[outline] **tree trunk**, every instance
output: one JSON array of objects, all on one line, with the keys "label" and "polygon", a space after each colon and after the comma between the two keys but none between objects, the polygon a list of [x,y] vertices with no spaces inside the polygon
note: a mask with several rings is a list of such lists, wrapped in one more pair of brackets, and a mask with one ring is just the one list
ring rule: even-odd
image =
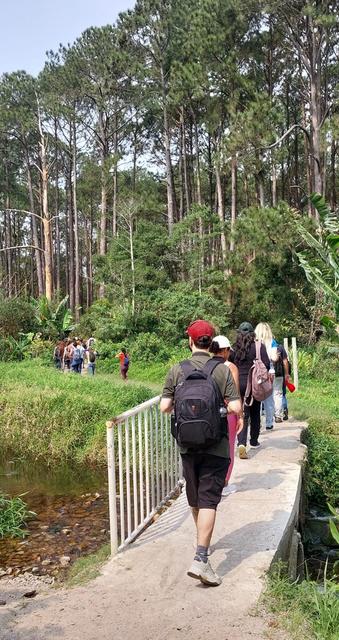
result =
[{"label": "tree trunk", "polygon": [[171,234],[176,216],[175,192],[172,168],[170,142],[170,133],[167,106],[167,97],[165,77],[163,66],[161,66],[162,95],[163,103],[163,133],[165,153],[166,171],[167,195],[167,201],[168,229],[170,234]]},{"label": "tree trunk", "polygon": [[227,249],[225,232],[224,227],[225,223],[224,214],[223,195],[222,182],[221,178],[220,169],[216,163],[215,168],[216,183],[217,193],[217,200],[218,198],[217,207],[217,211],[220,223],[220,238],[222,257],[223,267],[225,266]]},{"label": "tree trunk", "polygon": [[48,206],[48,169],[46,143],[45,135],[42,129],[42,125],[39,111],[39,125],[40,139],[39,143],[40,149],[40,154],[41,168],[40,172],[41,176],[42,198],[42,212],[43,222],[44,244],[45,270],[45,294],[48,301],[52,301],[53,291],[53,272],[52,249],[52,244],[51,223]]},{"label": "tree trunk", "polygon": [[201,179],[200,153],[199,146],[199,142],[198,129],[195,114],[193,108],[191,111],[193,119],[194,127],[194,141],[195,163],[195,169],[197,190],[197,201],[198,205],[202,205]]},{"label": "tree trunk", "polygon": [[80,319],[80,296],[81,292],[80,275],[79,237],[78,213],[77,202],[77,153],[76,130],[75,122],[73,122],[73,148],[72,152],[73,176],[72,188],[73,194],[74,229],[75,260],[75,319],[78,323]]},{"label": "tree trunk", "polygon": [[55,277],[55,285],[58,292],[61,290],[61,280],[60,257],[60,234],[59,211],[59,168],[58,147],[58,143],[57,118],[55,118],[54,123],[54,132],[55,154],[55,165],[56,169],[55,180],[55,268],[56,272]]},{"label": "tree trunk", "polygon": [[69,161],[67,180],[67,192],[68,214],[68,281],[69,289],[70,305],[72,312],[75,313],[75,275],[74,252],[74,231],[73,208],[72,179],[72,168],[71,157]]},{"label": "tree trunk", "polygon": [[129,231],[130,253],[131,268],[132,284],[132,314],[134,317],[135,313],[135,298],[136,294],[135,275],[135,263],[134,258],[133,235],[133,220],[131,216],[129,223]]},{"label": "tree trunk", "polygon": [[272,206],[275,207],[277,203],[277,178],[276,167],[275,162],[273,157],[272,159]]},{"label": "tree trunk", "polygon": [[[26,164],[28,193],[30,205],[30,211],[35,215],[35,206],[31,172],[27,146],[25,149]],[[41,260],[41,253],[38,248],[34,250],[34,252],[36,267],[38,287],[38,293],[41,297],[44,293],[44,289],[43,274]],[[40,247],[39,238],[37,220],[36,216],[32,214],[32,236],[34,247]]]},{"label": "tree trunk", "polygon": [[331,148],[331,160],[330,179],[331,183],[330,196],[330,202],[332,210],[335,210],[337,206],[336,183],[336,157],[338,148],[336,143],[334,139],[332,139]]},{"label": "tree trunk", "polygon": [[185,124],[184,115],[184,109],[185,108],[181,107],[180,112],[181,131],[182,139],[182,155],[183,167],[184,187],[186,206],[186,213],[190,211],[191,205],[190,191],[189,187],[188,176],[187,151],[186,140]]},{"label": "tree trunk", "polygon": [[[12,229],[10,207],[11,209],[10,196],[10,190],[9,181],[8,166],[7,159],[5,159],[5,173],[6,195],[6,204],[7,214],[5,211],[4,223],[5,245],[7,247],[12,247]],[[6,257],[7,275],[7,293],[8,297],[12,297],[13,289],[12,259],[12,250],[5,251]]]},{"label": "tree trunk", "polygon": [[[114,154],[114,160],[113,183],[113,201],[112,224],[112,232],[114,238],[117,233],[117,207],[118,185],[118,122],[117,115],[115,112],[114,125],[113,150]],[[136,157],[134,157],[133,176],[133,191],[135,191],[136,181]]]},{"label": "tree trunk", "polygon": [[237,207],[237,160],[236,156],[233,156],[231,162],[231,222],[230,245],[230,251],[234,251],[235,246],[234,241],[234,229],[236,221]]}]

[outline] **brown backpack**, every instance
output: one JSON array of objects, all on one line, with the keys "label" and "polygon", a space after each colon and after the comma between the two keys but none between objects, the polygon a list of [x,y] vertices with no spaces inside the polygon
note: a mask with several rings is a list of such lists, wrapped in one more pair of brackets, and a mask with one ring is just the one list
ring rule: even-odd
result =
[{"label": "brown backpack", "polygon": [[267,399],[273,393],[273,384],[266,367],[262,361],[260,353],[261,347],[261,343],[256,340],[256,357],[250,370],[248,376],[247,384],[244,401],[246,406],[251,406],[254,399],[261,402]]}]

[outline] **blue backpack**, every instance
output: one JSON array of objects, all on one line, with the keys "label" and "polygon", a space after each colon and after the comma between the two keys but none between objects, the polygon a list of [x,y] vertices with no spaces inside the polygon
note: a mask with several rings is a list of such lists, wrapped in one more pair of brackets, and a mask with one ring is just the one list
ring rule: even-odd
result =
[{"label": "blue backpack", "polygon": [[126,368],[129,364],[129,358],[126,354],[124,360],[124,365]]}]

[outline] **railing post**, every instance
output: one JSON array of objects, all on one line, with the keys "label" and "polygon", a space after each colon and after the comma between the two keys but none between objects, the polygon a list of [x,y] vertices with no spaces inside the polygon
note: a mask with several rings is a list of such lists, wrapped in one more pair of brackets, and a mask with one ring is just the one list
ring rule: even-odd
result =
[{"label": "railing post", "polygon": [[284,348],[288,356],[289,359],[289,349],[288,338],[284,338]]},{"label": "railing post", "polygon": [[118,530],[117,521],[116,498],[116,486],[115,463],[114,438],[114,425],[111,421],[106,423],[107,431],[107,441],[108,463],[108,482],[109,504],[110,533],[111,553],[112,556],[116,554],[118,550]]},{"label": "railing post", "polygon": [[293,366],[293,376],[294,384],[297,391],[298,388],[298,359],[297,348],[296,337],[292,337],[292,346]]}]

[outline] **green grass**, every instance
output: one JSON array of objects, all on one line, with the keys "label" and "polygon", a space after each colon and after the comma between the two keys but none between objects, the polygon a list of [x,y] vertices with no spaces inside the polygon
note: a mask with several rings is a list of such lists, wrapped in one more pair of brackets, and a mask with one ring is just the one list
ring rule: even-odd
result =
[{"label": "green grass", "polygon": [[46,367],[38,360],[15,363],[0,363],[0,435],[2,455],[13,453],[18,457],[27,460],[36,460],[45,464],[58,464],[72,461],[79,463],[104,464],[106,459],[106,436],[105,421],[153,396],[155,391],[141,385],[132,383],[124,384],[111,375],[99,375],[92,377],[64,374],[50,367]]},{"label": "green grass", "polygon": [[288,394],[289,408],[290,414],[298,419],[307,420],[311,420],[319,425],[320,430],[324,433],[339,436],[338,406],[339,390],[339,375],[336,371],[332,371],[327,376],[316,378],[308,376],[301,376],[300,385],[298,391],[292,394]]},{"label": "green grass", "polygon": [[0,493],[0,538],[4,538],[5,536],[16,537],[24,537],[26,532],[24,528],[28,519],[33,515],[33,512],[29,511],[25,503],[20,496],[11,498]]},{"label": "green grass", "polygon": [[[326,508],[326,501],[338,506],[339,494],[339,431],[338,408],[339,386],[338,362],[335,358],[321,359],[311,373],[307,371],[302,372],[298,391],[288,397],[290,414],[298,419],[307,420],[309,426],[303,435],[303,441],[308,447],[308,459],[305,478],[305,487],[309,500]],[[282,566],[277,566],[268,579],[268,584],[264,599],[266,607],[277,615],[280,623],[289,633],[293,639],[318,640],[337,640],[339,625],[339,598],[338,585],[325,579],[323,585],[307,580],[299,584],[291,584],[285,574]]]},{"label": "green grass", "polygon": [[100,575],[100,568],[108,559],[110,555],[110,545],[105,543],[97,552],[85,557],[79,558],[72,566],[66,578],[66,586],[72,587],[85,584],[92,580]]},{"label": "green grass", "polygon": [[326,580],[323,586],[310,581],[305,581],[300,584],[292,584],[286,576],[284,565],[277,565],[272,573],[268,578],[267,587],[263,599],[266,608],[276,616],[280,626],[287,630],[293,640],[332,640],[338,640],[339,618],[339,600],[338,585]]},{"label": "green grass", "polygon": [[307,419],[309,426],[303,437],[303,442],[308,446],[308,462],[306,470],[306,492],[311,501],[325,506],[327,502],[339,507],[339,424],[338,413],[339,377],[336,367],[336,360],[330,359],[322,364],[322,368],[317,370],[313,376],[305,375],[301,377],[299,390],[294,394],[289,396],[289,413],[298,419]]}]

